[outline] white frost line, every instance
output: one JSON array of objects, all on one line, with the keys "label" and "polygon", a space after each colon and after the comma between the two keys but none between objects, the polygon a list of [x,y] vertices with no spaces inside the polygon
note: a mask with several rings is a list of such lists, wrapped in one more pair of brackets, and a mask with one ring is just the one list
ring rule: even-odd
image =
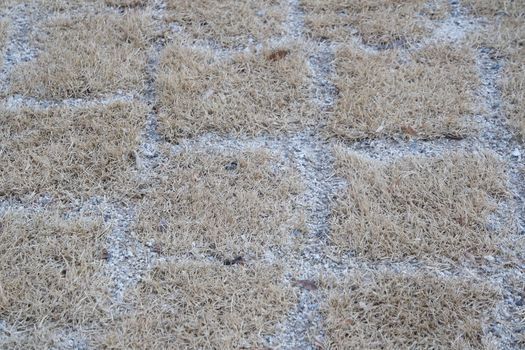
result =
[{"label": "white frost line", "polygon": [[[155,84],[161,53],[166,44],[164,38],[160,38],[152,44],[148,56],[146,90],[144,95],[144,99],[150,107],[147,117],[146,124],[141,136],[141,142],[137,156],[137,165],[139,172],[139,177],[147,180],[158,163],[159,145],[161,138],[157,131],[158,121],[158,117],[155,106],[157,102],[157,93]],[[163,21],[166,11],[166,6],[165,2],[161,0],[157,0],[154,4],[152,17],[153,21],[157,21],[158,29],[163,29]]]},{"label": "white frost line", "polygon": [[150,269],[155,261],[155,256],[149,249],[132,237],[131,232],[135,219],[135,214],[133,208],[124,208],[110,205],[102,208],[104,216],[112,225],[112,230],[107,239],[106,249],[108,254],[105,266],[106,272],[113,282],[112,294],[115,301],[119,303],[123,301],[123,297],[126,290],[139,282],[145,272]]},{"label": "white frost line", "polygon": [[133,93],[116,93],[114,94],[109,94],[105,96],[92,98],[74,98],[58,100],[52,100],[40,99],[19,95],[13,95],[9,96],[0,102],[0,108],[13,111],[26,108],[29,109],[42,109],[62,107],[79,108],[87,108],[102,105],[108,105],[119,102],[130,102],[140,97],[140,95]]},{"label": "white frost line", "polygon": [[525,226],[525,178],[522,168],[523,163],[522,159],[525,155],[525,149],[522,143],[516,135],[516,131],[510,126],[504,110],[504,102],[500,88],[500,83],[502,80],[504,72],[504,63],[502,59],[497,57],[496,53],[492,49],[482,48],[478,51],[477,63],[481,80],[481,84],[478,99],[483,106],[486,112],[477,118],[481,126],[481,132],[478,142],[498,153],[508,164],[509,188],[513,195],[513,211],[517,217],[518,231],[523,233]]},{"label": "white frost line", "polygon": [[[334,177],[333,160],[331,150],[326,143],[307,131],[287,137],[285,143],[286,153],[301,175],[305,190],[298,200],[300,205],[306,208],[307,243],[303,251],[287,256],[287,274],[285,283],[290,284],[292,278],[316,281],[325,263],[324,249],[329,231],[329,219],[331,211],[331,199],[342,184]],[[298,302],[283,323],[278,326],[278,333],[270,340],[284,349],[314,349],[325,342],[325,335],[322,326],[322,317],[319,310],[323,295],[314,291],[305,290],[301,288],[298,292]],[[335,87],[330,80],[333,74],[333,54],[331,46],[325,43],[311,43],[307,41],[309,57],[307,63],[311,72],[311,99],[324,110],[332,106],[335,98]],[[287,32],[286,39],[301,40],[304,35],[304,15],[297,0],[292,0],[288,2],[290,8],[287,23]]]},{"label": "white frost line", "polygon": [[337,95],[337,90],[335,85],[332,80],[335,75],[335,71],[334,62],[335,58],[334,51],[334,45],[325,42],[317,43],[317,47],[314,47],[314,51],[310,56],[307,63],[312,74],[312,92],[314,101],[322,110],[326,110],[334,106]]},{"label": "white frost line", "polygon": [[29,37],[32,26],[31,20],[32,16],[29,5],[25,3],[20,3],[7,11],[6,19],[9,25],[7,29],[8,33],[8,38],[4,53],[4,61],[3,66],[0,72],[0,89],[5,91],[8,87],[9,81],[8,77],[12,68],[16,65],[22,62],[26,62],[36,57],[37,51],[35,48],[30,45]]},{"label": "white frost line", "polygon": [[449,17],[442,21],[438,22],[433,30],[431,35],[423,39],[421,43],[415,45],[414,49],[419,49],[430,46],[435,43],[457,44],[467,37],[468,34],[473,32],[480,27],[472,17],[462,15],[457,17]]},{"label": "white frost line", "polygon": [[[330,146],[312,135],[304,134],[289,138],[288,147],[288,153],[303,179],[305,190],[299,199],[299,203],[306,208],[307,216],[306,225],[308,229],[307,236],[308,242],[302,251],[289,257],[287,261],[288,270],[291,278],[313,280],[324,274],[328,260],[325,253],[325,249],[330,229],[330,217],[332,209],[332,199],[345,185],[343,180],[336,177],[333,164],[334,161]],[[322,317],[320,313],[320,304],[323,298],[322,293],[301,289],[298,294],[299,298],[298,303],[287,319],[281,326],[281,331],[277,338],[278,342],[288,348],[314,349],[325,342],[325,334],[322,328]]]},{"label": "white frost line", "polygon": [[[106,264],[106,271],[115,284],[113,292],[113,296],[117,302],[122,302],[126,290],[136,285],[147,271],[155,264],[157,257],[150,249],[133,237],[131,232],[136,219],[136,208],[126,208],[115,206],[109,206],[104,209],[105,214],[113,216],[112,222],[114,223],[113,229],[107,240],[108,260]],[[150,177],[157,160],[159,136],[156,129],[157,125],[157,117],[154,107],[156,99],[155,79],[159,62],[160,53],[165,44],[162,38],[153,43],[148,54],[146,89],[141,97],[150,107],[147,117],[146,124],[142,133],[136,161],[139,172],[138,177],[145,179]],[[156,0],[153,5],[153,9],[151,13],[152,19],[161,28],[166,6],[163,0]]]},{"label": "white frost line", "polygon": [[209,150],[216,152],[222,152],[241,151],[263,149],[270,150],[282,154],[286,140],[277,138],[265,137],[254,137],[250,138],[234,136],[221,136],[210,133],[208,134],[204,134],[192,139],[183,139],[176,145],[172,145],[171,148],[175,154],[190,150],[203,151]]},{"label": "white frost line", "polygon": [[300,9],[300,5],[298,0],[289,0],[288,6],[289,10],[287,18],[285,25],[286,31],[287,36],[291,38],[298,39],[302,39],[304,35],[304,12]]}]

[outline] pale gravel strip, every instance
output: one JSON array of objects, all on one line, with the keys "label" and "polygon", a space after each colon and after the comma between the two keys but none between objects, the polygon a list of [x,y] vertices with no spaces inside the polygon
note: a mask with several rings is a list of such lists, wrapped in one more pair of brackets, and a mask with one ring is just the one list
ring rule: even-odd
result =
[{"label": "pale gravel strip", "polygon": [[[333,164],[334,160],[328,143],[318,137],[319,128],[315,128],[289,137],[286,146],[288,156],[302,177],[305,189],[299,200],[307,211],[305,242],[304,248],[287,256],[285,263],[287,267],[286,283],[294,284],[294,280],[318,281],[324,270],[326,241],[330,230],[329,223],[332,198],[342,185],[341,180],[335,177]],[[319,308],[322,301],[322,292],[298,287],[298,304],[288,315],[287,319],[278,327],[279,331],[272,341],[283,349],[316,349],[327,341],[322,327],[323,323]],[[329,44],[322,42],[307,42],[308,52],[307,62],[311,73],[311,99],[320,107],[319,124],[323,126],[326,111],[333,106],[336,96],[335,86],[331,82],[331,78],[334,73],[333,60],[333,49]],[[297,0],[289,0],[290,9],[287,20],[287,37],[296,40],[304,41],[304,14]]]},{"label": "pale gravel strip", "polygon": [[0,71],[0,95],[4,96],[9,88],[9,75],[13,67],[20,63],[29,61],[38,55],[36,48],[32,47],[30,41],[30,33],[33,23],[32,21],[35,15],[30,4],[22,2],[10,8],[4,13],[5,17],[9,22],[7,43],[4,52],[4,61]]},{"label": "pale gravel strip", "polygon": [[139,94],[133,93],[128,93],[118,92],[116,93],[94,98],[75,98],[59,100],[47,100],[19,95],[11,95],[0,101],[0,108],[2,108],[10,111],[14,111],[25,108],[35,110],[40,110],[50,108],[58,108],[62,107],[75,108],[86,108],[95,107],[101,105],[107,105],[119,102],[131,102],[141,97]]},{"label": "pale gravel strip", "polygon": [[107,237],[107,262],[105,265],[106,271],[106,275],[110,277],[113,282],[111,290],[116,305],[122,303],[124,295],[127,289],[136,285],[144,273],[150,268],[153,263],[155,256],[150,250],[131,236],[130,232],[135,220],[135,213],[134,208],[130,207],[122,206],[111,203],[97,203],[94,209],[101,211],[105,221],[111,225],[111,231]]},{"label": "pale gravel strip", "polygon": [[[157,133],[158,117],[156,110],[157,96],[155,83],[161,52],[166,43],[164,38],[157,38],[150,49],[148,56],[146,89],[143,97],[149,108],[149,112],[147,117],[146,126],[143,132],[138,158],[137,165],[142,176],[147,179],[149,175],[157,165],[159,151],[158,147],[162,137]],[[163,16],[167,5],[161,0],[156,0],[153,6],[152,16],[158,27],[157,29],[162,31]]]},{"label": "pale gravel strip", "polygon": [[489,331],[497,341],[500,348],[505,349],[519,349],[521,346],[518,338],[523,331],[524,324],[519,312],[525,312],[523,296],[508,283],[513,277],[525,284],[524,265],[525,253],[518,251],[525,246],[525,181],[522,158],[525,154],[525,150],[516,133],[509,125],[508,120],[504,112],[504,102],[502,96],[500,83],[503,77],[503,70],[505,62],[490,48],[479,48],[478,53],[477,63],[481,78],[481,84],[479,96],[480,102],[485,108],[485,113],[477,118],[482,126],[478,142],[484,147],[492,150],[505,160],[509,179],[508,184],[512,197],[506,207],[500,208],[503,214],[511,215],[516,219],[517,229],[509,236],[505,251],[511,256],[512,264],[510,268],[503,267],[497,270],[497,275],[489,279],[503,286],[504,300],[498,307],[496,311],[497,319],[496,323],[490,326]]},{"label": "pale gravel strip", "polygon": [[[115,224],[112,231],[107,239],[108,263],[106,264],[107,272],[115,284],[113,293],[116,304],[121,304],[126,290],[135,286],[146,272],[154,265],[157,255],[152,249],[133,237],[132,231],[136,218],[135,212],[139,208],[117,205],[102,208],[104,215],[114,219]],[[149,107],[146,124],[141,136],[141,140],[138,151],[135,155],[136,166],[138,171],[137,177],[141,180],[147,182],[158,163],[158,145],[161,139],[156,130],[157,124],[157,115],[154,107],[156,103],[156,96],[155,81],[160,53],[165,44],[163,38],[158,38],[152,44],[148,54],[146,87],[144,95],[140,97]],[[158,26],[157,30],[162,30],[162,20],[165,9],[165,3],[161,0],[156,0],[151,11],[152,19]]]},{"label": "pale gravel strip", "polygon": [[[304,232],[305,244],[303,249],[288,257],[286,263],[288,268],[287,283],[294,283],[294,280],[304,280],[317,282],[325,271],[326,259],[325,252],[327,237],[330,231],[329,222],[331,211],[331,202],[337,191],[343,186],[343,181],[334,176],[333,159],[330,150],[325,143],[314,135],[307,133],[291,137],[287,146],[287,152],[300,173],[306,188],[299,200],[307,211],[306,225],[308,232]],[[276,343],[280,344],[283,349],[315,349],[325,342],[325,335],[322,326],[322,318],[319,310],[323,295],[321,291],[315,290],[311,291],[300,287],[298,293],[299,300],[296,307],[281,326],[281,331],[276,338]]]}]

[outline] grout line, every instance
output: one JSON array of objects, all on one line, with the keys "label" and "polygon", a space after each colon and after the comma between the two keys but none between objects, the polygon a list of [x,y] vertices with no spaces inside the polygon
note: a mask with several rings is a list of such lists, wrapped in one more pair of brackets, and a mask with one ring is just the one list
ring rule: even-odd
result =
[{"label": "grout line", "polygon": [[[478,141],[486,148],[493,150],[506,162],[508,173],[508,187],[512,195],[504,207],[500,209],[501,215],[512,215],[516,220],[516,232],[512,232],[507,243],[511,249],[516,247],[523,238],[525,223],[525,180],[523,172],[522,157],[525,153],[523,146],[508,123],[503,107],[504,102],[502,96],[500,84],[503,73],[504,61],[498,57],[494,50],[487,48],[482,48],[478,50],[477,64],[481,80],[481,84],[479,96],[480,102],[485,106],[485,112],[477,118],[483,129]],[[504,301],[500,303],[495,312],[497,320],[485,331],[493,336],[499,347],[510,349],[518,349],[520,326],[518,320],[520,319],[519,310],[515,305],[523,302],[520,295],[508,283],[513,277],[525,282],[523,259],[521,262],[510,268],[498,269],[498,274],[489,278],[502,286]],[[516,251],[506,252],[512,256]]]},{"label": "grout line", "polygon": [[312,73],[313,79],[312,85],[313,89],[313,99],[320,107],[322,111],[327,111],[333,107],[337,96],[337,88],[331,80],[331,77],[335,75],[334,59],[335,61],[334,46],[325,42],[321,42],[316,45],[315,50],[309,58],[308,60],[308,64]]},{"label": "grout line", "polygon": [[2,69],[0,71],[0,94],[5,95],[9,87],[9,74],[14,66],[22,62],[26,62],[36,57],[37,52],[36,48],[32,47],[29,40],[30,33],[33,25],[32,21],[33,17],[30,7],[27,3],[20,3],[7,11],[7,19],[9,20],[8,31],[8,38],[4,53],[4,61]]},{"label": "grout line", "polygon": [[[128,208],[116,205],[103,208],[104,215],[115,216],[115,225],[107,240],[107,247],[109,258],[107,264],[107,272],[116,284],[113,293],[116,303],[122,303],[126,290],[139,282],[145,272],[155,263],[156,255],[146,246],[133,237],[131,231],[136,218],[136,211],[141,209],[136,206]],[[150,109],[147,116],[146,124],[141,137],[141,142],[137,155],[138,176],[143,180],[147,181],[158,162],[158,145],[160,138],[157,132],[157,114],[154,107],[156,103],[155,77],[159,61],[160,52],[164,46],[164,38],[159,38],[152,44],[148,57],[146,90],[142,97]],[[153,20],[159,22],[162,18],[165,5],[163,1],[157,0],[154,5],[152,14]]]},{"label": "grout line", "polygon": [[288,3],[289,10],[285,25],[286,31],[286,37],[297,39],[302,39],[304,36],[304,14],[300,7],[299,0],[289,0]]},{"label": "grout line", "polygon": [[[313,134],[308,131],[291,136],[285,141],[286,153],[298,170],[302,178],[306,188],[299,201],[306,209],[306,243],[302,251],[290,253],[285,264],[288,266],[287,283],[292,283],[294,279],[303,279],[317,281],[323,270],[325,259],[324,249],[329,231],[329,221],[331,209],[331,199],[342,184],[334,177],[333,158],[330,148],[317,135],[318,131],[313,130]],[[322,297],[321,293],[300,288],[297,292],[298,302],[294,309],[290,311],[286,320],[278,327],[279,331],[274,340],[282,349],[314,349],[325,342],[322,317],[320,307]],[[311,97],[321,110],[321,115],[333,106],[335,95],[335,87],[330,81],[330,77],[333,73],[333,55],[331,46],[325,43],[312,46],[313,51],[307,62],[312,74],[311,85]],[[304,38],[304,14],[297,0],[289,0],[289,6],[290,10],[287,18],[287,37],[298,39]]]},{"label": "grout line", "polygon": [[19,109],[28,108],[34,110],[40,110],[50,108],[66,107],[77,108],[87,108],[99,105],[107,105],[118,102],[132,102],[136,97],[136,93],[119,93],[111,94],[102,97],[90,98],[74,98],[59,100],[52,100],[40,99],[19,95],[12,95],[0,102],[0,107],[8,110],[15,111]]},{"label": "grout line", "polygon": [[[291,138],[287,145],[289,156],[298,169],[306,188],[299,201],[306,209],[307,213],[306,226],[308,230],[305,234],[307,242],[302,250],[289,256],[287,263],[289,270],[288,282],[292,283],[294,279],[300,279],[316,281],[325,272],[326,260],[325,248],[330,228],[331,199],[343,185],[342,181],[334,176],[333,157],[327,145],[312,135],[302,134]],[[318,345],[325,343],[325,337],[320,309],[323,294],[302,289],[298,291],[298,304],[281,327],[283,332],[277,338],[280,344],[285,344],[283,348],[315,349]]]},{"label": "grout line", "polygon": [[[139,150],[140,160],[138,163],[141,177],[148,178],[151,171],[158,165],[159,145],[161,137],[157,131],[158,121],[158,115],[156,111],[157,96],[155,82],[160,58],[160,54],[166,43],[164,38],[158,38],[152,46],[148,56],[146,88],[144,98],[150,109],[147,117],[146,126],[143,132],[141,144]],[[166,7],[165,3],[161,0],[157,0],[154,5],[153,20],[161,21]]]},{"label": "grout line", "polygon": [[107,275],[110,277],[114,284],[111,289],[114,302],[121,305],[126,290],[138,283],[143,274],[150,266],[154,256],[147,248],[132,237],[130,231],[136,218],[134,209],[120,206],[104,205],[100,208],[103,212],[104,220],[112,223],[112,231],[107,237],[107,249],[108,257],[105,265]]}]

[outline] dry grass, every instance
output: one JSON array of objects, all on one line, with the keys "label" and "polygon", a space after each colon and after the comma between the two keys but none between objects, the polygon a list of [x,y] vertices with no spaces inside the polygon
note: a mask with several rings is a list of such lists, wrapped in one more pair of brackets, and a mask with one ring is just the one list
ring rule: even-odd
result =
[{"label": "dry grass", "polygon": [[356,275],[343,281],[329,293],[328,301],[323,305],[323,311],[326,317],[326,327],[330,349],[436,349],[483,349],[483,326],[499,298],[499,293],[483,282],[453,278],[441,278],[422,273],[414,275],[387,273],[356,274]]},{"label": "dry grass", "polygon": [[410,42],[419,40],[425,35],[429,33],[429,19],[442,19],[449,13],[449,6],[446,1],[407,0],[361,0],[355,1],[333,0],[301,0],[301,6],[306,14],[305,22],[307,34],[315,38],[347,42],[352,35],[354,30],[358,31],[365,43],[386,48],[394,46],[403,46]]},{"label": "dry grass", "polygon": [[493,254],[499,250],[497,243],[511,227],[510,222],[503,222],[501,229],[489,227],[488,218],[496,209],[497,201],[506,195],[505,177],[501,163],[490,154],[474,155],[463,153],[452,153],[428,159],[420,158],[404,158],[389,164],[380,163],[340,149],[336,149],[337,174],[348,182],[348,189],[337,201],[333,214],[331,240],[336,249],[344,252],[352,250],[361,256],[373,259],[399,259],[416,258],[425,260],[442,258],[456,260]]},{"label": "dry grass", "polygon": [[479,16],[495,16],[499,15],[512,16],[521,16],[525,15],[525,2],[522,0],[462,0],[461,4],[471,11],[474,15]]},{"label": "dry grass", "polygon": [[304,52],[296,44],[272,49],[265,49],[260,53],[245,52],[237,54],[230,60],[216,58],[211,51],[201,51],[175,44],[167,48],[162,55],[157,82],[160,111],[160,129],[162,134],[173,142],[182,137],[190,137],[209,132],[223,134],[237,133],[251,135],[300,130],[306,126],[314,123],[316,108],[309,101],[309,73],[305,60]]},{"label": "dry grass", "polygon": [[146,112],[145,108],[139,104],[115,103],[109,105],[79,109],[67,108],[56,108],[39,111],[23,110],[17,112],[11,111],[0,111],[0,117],[3,121],[0,125],[0,196],[14,196],[35,193],[39,194],[48,193],[57,197],[75,197],[87,195],[102,195],[124,193],[130,188],[130,172],[134,166],[133,153],[137,147]]},{"label": "dry grass", "polygon": [[[24,2],[30,5],[31,10],[34,14],[55,13],[68,12],[70,15],[73,11],[77,13],[87,10],[93,10],[97,13],[103,12],[105,6],[123,9],[143,8],[153,3],[153,0],[27,0]],[[2,0],[6,1],[12,5],[20,4],[20,0]]]},{"label": "dry grass", "polygon": [[503,80],[503,92],[505,113],[510,120],[512,125],[519,131],[521,137],[525,142],[525,69],[525,49],[521,48],[510,60],[505,67],[505,77]]},{"label": "dry grass", "polygon": [[511,56],[516,56],[525,45],[525,16],[521,17],[504,17],[490,20],[486,27],[481,30],[470,35],[469,40],[476,48],[485,47],[493,48],[497,50],[499,55],[508,58]]},{"label": "dry grass", "polygon": [[5,45],[7,44],[7,40],[9,35],[9,30],[8,32],[9,26],[9,22],[6,20],[0,20],[0,70],[3,66],[4,55],[5,49]]},{"label": "dry grass", "polygon": [[104,0],[105,4],[109,6],[112,6],[122,8],[127,8],[142,7],[147,5],[152,1],[148,0]]},{"label": "dry grass", "polygon": [[105,338],[104,347],[124,349],[168,349],[225,349],[256,348],[265,344],[264,337],[273,334],[276,324],[281,321],[295,301],[295,297],[290,289],[281,285],[282,271],[276,266],[218,266],[213,264],[200,262],[164,263],[156,267],[134,292],[130,292],[129,299],[134,303],[135,309]]},{"label": "dry grass", "polygon": [[225,0],[202,0],[198,1],[188,0],[167,0],[167,7],[169,13],[167,20],[178,24],[195,39],[204,40],[227,47],[237,47],[247,46],[253,42],[261,42],[273,36],[280,35],[284,30],[282,24],[286,17],[286,2],[281,0],[249,0],[245,1]]},{"label": "dry grass", "polygon": [[464,117],[475,112],[474,103],[474,92],[477,87],[478,79],[473,53],[466,48],[458,49],[442,45],[428,47],[412,54],[409,62],[403,62],[398,51],[386,51],[376,55],[370,55],[350,47],[343,47],[336,52],[336,71],[335,84],[340,94],[328,123],[328,132],[332,135],[352,140],[369,137],[386,137],[402,133],[407,133],[420,138],[434,138],[443,136],[456,138],[472,132],[472,127]]},{"label": "dry grass", "polygon": [[21,64],[15,68],[11,76],[11,92],[48,99],[79,98],[117,92],[119,90],[140,90],[144,86],[147,47],[152,31],[148,18],[141,13],[127,13],[123,15],[100,15],[88,14],[80,16],[63,15],[48,21],[35,39],[35,43],[40,50],[39,56],[35,60]]},{"label": "dry grass", "polygon": [[143,241],[154,241],[155,246],[165,254],[198,254],[213,255],[221,259],[230,259],[240,256],[261,255],[273,247],[283,246],[290,238],[292,229],[302,229],[302,209],[296,207],[294,197],[301,189],[297,174],[290,168],[279,164],[279,160],[265,151],[217,152],[203,150],[197,151],[184,151],[175,155],[169,155],[169,149],[165,154],[168,158],[158,170],[160,174],[149,193],[145,197],[142,208],[138,215],[137,233]]},{"label": "dry grass", "polygon": [[99,275],[102,262],[99,255],[104,243],[104,228],[101,222],[85,217],[66,219],[59,212],[45,212],[34,214],[23,214],[14,212],[0,213],[0,253],[2,260],[0,267],[0,317],[10,331],[10,336],[0,338],[0,347],[5,348],[35,349],[43,347],[44,341],[51,345],[59,332],[65,328],[77,328],[87,335],[95,329],[98,321],[104,314],[109,297],[107,289],[108,281]]}]

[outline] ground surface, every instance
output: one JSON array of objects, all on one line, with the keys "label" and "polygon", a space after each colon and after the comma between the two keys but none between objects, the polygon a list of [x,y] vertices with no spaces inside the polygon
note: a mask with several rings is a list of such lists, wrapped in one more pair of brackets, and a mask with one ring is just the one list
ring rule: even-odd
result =
[{"label": "ground surface", "polygon": [[405,348],[520,349],[525,347],[525,181],[523,168],[525,123],[525,2],[514,0],[386,0],[266,0],[262,1],[204,0],[5,0],[0,3],[0,276],[0,347],[12,349],[172,348],[393,349]]}]

